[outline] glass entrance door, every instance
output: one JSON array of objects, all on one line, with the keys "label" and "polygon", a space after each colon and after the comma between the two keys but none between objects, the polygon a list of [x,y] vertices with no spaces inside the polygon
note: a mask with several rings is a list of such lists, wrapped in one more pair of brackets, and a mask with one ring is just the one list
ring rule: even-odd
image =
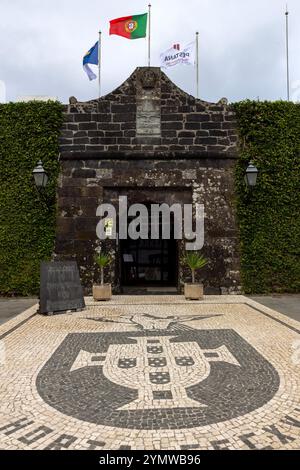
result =
[{"label": "glass entrance door", "polygon": [[177,249],[175,240],[153,240],[122,240],[121,245],[122,284],[125,286],[142,285],[154,285],[175,286],[176,282],[177,258]]}]

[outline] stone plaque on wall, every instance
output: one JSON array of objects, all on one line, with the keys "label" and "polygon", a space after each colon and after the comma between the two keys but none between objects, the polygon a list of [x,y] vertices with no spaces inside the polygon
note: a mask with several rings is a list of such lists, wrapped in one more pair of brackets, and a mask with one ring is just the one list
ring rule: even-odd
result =
[{"label": "stone plaque on wall", "polygon": [[142,68],[139,73],[137,88],[137,107],[136,130],[137,137],[161,137],[161,114],[160,91],[160,84],[159,77],[155,69]]}]

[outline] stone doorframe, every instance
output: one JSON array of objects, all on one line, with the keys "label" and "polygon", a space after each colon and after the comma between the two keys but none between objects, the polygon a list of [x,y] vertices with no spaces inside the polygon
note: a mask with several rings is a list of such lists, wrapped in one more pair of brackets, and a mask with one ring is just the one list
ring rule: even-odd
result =
[{"label": "stone doorframe", "polygon": [[[160,187],[146,186],[140,187],[132,186],[124,187],[103,187],[103,203],[113,203],[117,209],[119,196],[128,196],[128,206],[135,203],[152,203],[161,204],[165,203],[170,206],[177,203],[182,205],[187,204],[191,204],[193,199],[193,187]],[[121,292],[121,252],[118,238],[116,241],[110,240],[106,242],[107,246],[114,261],[111,266],[110,277],[114,287],[115,292]],[[181,265],[180,260],[183,256],[185,243],[184,240],[177,240],[177,256],[178,260],[176,286],[179,292],[182,290],[182,283],[184,267]]]}]

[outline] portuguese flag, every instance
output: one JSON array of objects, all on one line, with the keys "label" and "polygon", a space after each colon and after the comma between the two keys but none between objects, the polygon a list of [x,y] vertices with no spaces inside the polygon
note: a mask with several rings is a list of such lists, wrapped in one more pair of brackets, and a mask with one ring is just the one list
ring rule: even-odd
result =
[{"label": "portuguese flag", "polygon": [[135,39],[142,38],[146,37],[147,27],[147,21],[148,15],[146,12],[145,14],[135,15],[124,17],[118,18],[110,21],[110,34],[114,34],[117,35],[122,36],[128,39]]}]

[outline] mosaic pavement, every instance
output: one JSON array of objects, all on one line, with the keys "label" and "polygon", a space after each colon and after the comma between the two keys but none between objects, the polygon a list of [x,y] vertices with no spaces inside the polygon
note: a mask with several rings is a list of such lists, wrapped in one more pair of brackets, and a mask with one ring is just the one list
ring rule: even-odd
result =
[{"label": "mosaic pavement", "polygon": [[243,296],[209,296],[202,302],[187,302],[180,296],[119,296],[106,303],[95,303],[88,298],[86,311],[48,317],[35,314],[36,306],[0,327],[0,449],[89,449],[93,450],[138,449],[192,450],[197,449],[300,449],[300,324]]}]

